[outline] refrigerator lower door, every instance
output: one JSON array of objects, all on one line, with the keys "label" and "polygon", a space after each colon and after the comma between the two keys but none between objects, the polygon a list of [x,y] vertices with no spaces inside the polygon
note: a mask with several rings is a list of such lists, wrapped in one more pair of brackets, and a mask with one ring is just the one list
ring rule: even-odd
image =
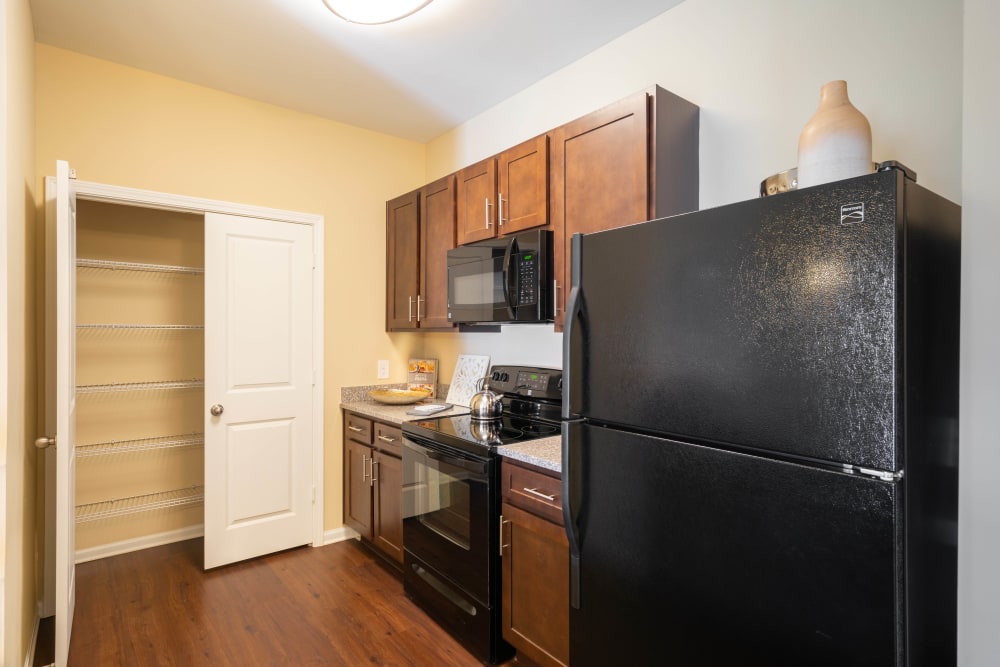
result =
[{"label": "refrigerator lower door", "polygon": [[683,667],[738,665],[860,667],[901,665],[902,585],[899,515],[900,482],[889,482],[578,423],[565,435],[575,441],[567,479],[574,505],[569,513],[579,552],[579,607],[571,609],[571,663],[576,667],[616,665],[675,665]]}]

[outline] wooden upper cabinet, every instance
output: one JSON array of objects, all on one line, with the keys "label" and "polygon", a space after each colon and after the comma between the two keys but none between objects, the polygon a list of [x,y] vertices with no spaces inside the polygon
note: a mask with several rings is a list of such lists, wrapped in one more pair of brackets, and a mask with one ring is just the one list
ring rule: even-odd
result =
[{"label": "wooden upper cabinet", "polygon": [[497,171],[495,158],[491,157],[460,170],[457,174],[457,230],[459,245],[495,237],[497,235],[496,212]]},{"label": "wooden upper cabinet", "polygon": [[456,180],[453,174],[424,187],[421,191],[421,236],[419,307],[419,328],[451,329],[455,326],[448,321],[447,299],[448,295],[447,251],[455,247],[456,241]]},{"label": "wooden upper cabinet", "polygon": [[499,233],[503,235],[549,224],[549,203],[548,199],[549,169],[548,136],[542,135],[502,152],[498,158],[498,179],[497,208]]},{"label": "wooden upper cabinet", "polygon": [[454,329],[447,319],[447,251],[455,246],[455,218],[456,214],[455,179],[453,175],[438,180],[420,189],[389,201],[386,206],[387,254],[386,291],[386,331],[422,329]]},{"label": "wooden upper cabinet", "polygon": [[457,216],[458,244],[462,245],[549,224],[549,160],[548,135],[542,135],[504,151],[500,155],[486,159],[459,171],[457,175]]},{"label": "wooden upper cabinet", "polygon": [[609,229],[668,215],[691,211],[698,209],[698,107],[683,99],[656,86],[551,131],[550,211],[554,234],[553,273],[555,277],[556,330],[562,327],[571,276],[570,247],[572,235]]},{"label": "wooden upper cabinet", "polygon": [[419,191],[415,191],[386,202],[387,257],[386,308],[386,330],[415,329],[418,325],[417,313],[419,290],[419,263],[420,251],[419,220]]}]

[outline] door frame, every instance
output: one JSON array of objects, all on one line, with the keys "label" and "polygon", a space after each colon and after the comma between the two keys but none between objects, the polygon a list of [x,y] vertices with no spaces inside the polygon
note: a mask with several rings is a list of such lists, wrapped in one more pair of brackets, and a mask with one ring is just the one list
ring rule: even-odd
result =
[{"label": "door frame", "polygon": [[[314,370],[312,400],[313,421],[312,456],[314,497],[313,510],[312,546],[317,547],[324,544],[324,382],[324,215],[319,215],[236,203],[84,181],[74,180],[76,199],[106,203],[197,214],[216,213],[255,218],[262,218],[287,223],[309,225],[312,229],[314,258],[312,320]],[[54,177],[46,177],[46,188],[54,187]],[[54,381],[54,367],[49,375],[47,368],[46,381]],[[55,538],[46,527],[46,543]]]}]

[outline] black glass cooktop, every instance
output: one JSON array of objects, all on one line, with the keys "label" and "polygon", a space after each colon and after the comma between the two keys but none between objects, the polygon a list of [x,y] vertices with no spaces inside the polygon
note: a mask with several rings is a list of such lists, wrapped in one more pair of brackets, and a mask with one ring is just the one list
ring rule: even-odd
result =
[{"label": "black glass cooktop", "polygon": [[480,450],[529,441],[535,439],[560,435],[560,425],[558,421],[559,405],[513,400],[504,397],[504,415],[498,420],[483,421],[472,419],[471,414],[427,418],[402,423],[404,434],[416,435],[440,443],[468,450],[473,449]]}]

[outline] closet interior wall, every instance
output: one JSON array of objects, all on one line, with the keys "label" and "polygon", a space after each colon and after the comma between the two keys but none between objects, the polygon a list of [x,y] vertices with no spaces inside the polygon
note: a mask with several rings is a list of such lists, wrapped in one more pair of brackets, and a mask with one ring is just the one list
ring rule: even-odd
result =
[{"label": "closet interior wall", "polygon": [[87,560],[87,552],[130,550],[112,548],[118,544],[156,544],[200,535],[203,523],[204,445],[204,219],[201,215],[82,200],[77,203],[77,386],[76,541],[78,560]]}]

